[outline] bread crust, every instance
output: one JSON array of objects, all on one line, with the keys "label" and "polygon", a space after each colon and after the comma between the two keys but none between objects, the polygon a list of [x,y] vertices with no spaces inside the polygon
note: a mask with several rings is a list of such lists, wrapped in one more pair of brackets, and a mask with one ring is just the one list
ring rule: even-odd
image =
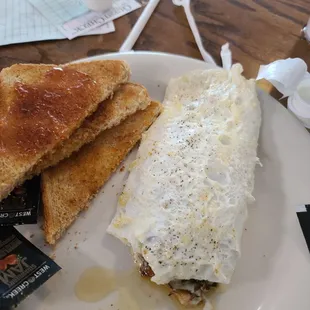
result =
[{"label": "bread crust", "polygon": [[57,165],[46,170],[42,173],[41,184],[44,215],[44,229],[46,241],[50,244],[54,244],[68,227],[72,224],[77,217],[79,213],[87,208],[91,200],[109,178],[128,153],[141,138],[143,133],[154,121],[160,112],[162,107],[160,103],[156,102],[152,102],[145,110],[141,110],[130,116],[117,126],[104,131],[92,142],[82,147],[79,151]]},{"label": "bread crust", "polygon": [[118,85],[128,81],[130,73],[129,67],[125,62],[117,60],[103,60],[58,66],[52,65],[18,64],[2,70],[0,74],[0,200],[6,197],[14,188],[25,180],[28,173],[39,160],[43,156],[50,151],[59,143],[65,140],[79,127],[86,117],[93,113],[97,109],[98,104],[110,96]]},{"label": "bread crust", "polygon": [[99,133],[105,130],[117,125],[124,119],[138,110],[143,110],[150,104],[151,100],[145,87],[141,85],[132,83],[127,83],[119,86],[112,97],[102,102],[94,113],[84,120],[82,124],[70,137],[40,159],[31,172],[31,175],[40,174],[45,169],[55,165],[62,160],[69,157],[73,153],[79,150],[84,145],[94,140]]}]

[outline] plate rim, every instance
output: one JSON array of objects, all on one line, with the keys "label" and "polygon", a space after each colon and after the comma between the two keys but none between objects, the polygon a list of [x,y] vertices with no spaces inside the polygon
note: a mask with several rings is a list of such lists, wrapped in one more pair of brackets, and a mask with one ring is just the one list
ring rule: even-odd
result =
[{"label": "plate rim", "polygon": [[[94,60],[97,58],[99,58],[107,56],[109,57],[114,55],[118,56],[122,55],[126,56],[131,55],[145,55],[162,56],[177,57],[183,59],[191,60],[202,63],[207,63],[201,59],[199,59],[183,55],[165,52],[149,51],[140,50],[138,51],[118,52],[112,52],[86,57],[81,58],[73,61],[69,63],[75,63],[85,61],[89,61]],[[219,68],[221,66],[215,65]]]},{"label": "plate rim", "polygon": [[[118,52],[120,51],[106,53],[78,59],[69,63],[76,63],[86,61],[92,61],[97,59],[101,59],[107,57],[112,57],[115,55],[116,57],[123,56],[141,55],[142,56],[160,56],[176,58],[193,61],[197,63],[203,64],[205,63],[210,64],[203,60],[183,55],[165,52],[141,50],[136,51],[132,50],[133,51],[122,52]],[[309,134],[309,132],[301,123],[278,99],[274,98],[271,94],[260,88],[256,85],[257,94],[259,99],[260,96],[267,96],[277,103],[284,110],[289,114],[294,121],[298,123],[299,127],[305,134]],[[216,64],[215,66],[220,68],[222,67]],[[253,77],[252,79],[257,80]],[[234,63],[239,63],[238,61]],[[239,64],[243,66],[242,63]]]}]

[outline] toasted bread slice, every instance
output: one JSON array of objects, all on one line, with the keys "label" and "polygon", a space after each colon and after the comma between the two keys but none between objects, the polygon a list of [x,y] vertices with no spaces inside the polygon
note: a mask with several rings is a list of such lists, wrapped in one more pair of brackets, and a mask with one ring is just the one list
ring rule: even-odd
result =
[{"label": "toasted bread slice", "polygon": [[49,244],[54,244],[77,217],[80,212],[88,207],[90,201],[108,179],[127,154],[140,139],[143,133],[153,122],[161,111],[161,104],[153,101],[145,110],[139,111],[129,117],[119,125],[103,132],[92,142],[82,147],[79,152],[75,153],[69,158],[61,162],[57,166],[47,169],[42,173],[41,184],[44,215],[44,229],[46,240]]},{"label": "toasted bread slice", "polygon": [[12,66],[1,71],[0,76],[0,200],[6,197],[15,187],[23,182],[27,173],[37,163],[39,159],[61,142],[69,137],[75,129],[79,127],[86,117],[97,109],[98,104],[110,96],[119,84],[129,80],[130,70],[126,62],[107,60],[64,65],[63,66],[22,64]]},{"label": "toasted bread slice", "polygon": [[100,105],[94,113],[84,120],[80,128],[77,129],[71,136],[52,151],[48,153],[40,159],[39,163],[34,167],[33,174],[38,174],[45,169],[56,164],[60,161],[70,156],[74,152],[80,149],[85,144],[93,141],[98,134],[104,130],[108,129],[117,125],[123,120],[137,111],[145,109],[151,102],[151,100],[145,87],[139,84],[127,83],[120,86],[115,92],[112,98],[108,99]]}]

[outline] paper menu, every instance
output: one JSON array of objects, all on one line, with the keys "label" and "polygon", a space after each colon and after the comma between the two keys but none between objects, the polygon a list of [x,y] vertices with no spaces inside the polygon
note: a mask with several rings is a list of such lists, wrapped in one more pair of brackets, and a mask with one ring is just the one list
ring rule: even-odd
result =
[{"label": "paper menu", "polygon": [[113,0],[111,9],[101,12],[89,11],[82,0],[28,0],[44,17],[69,39],[72,39],[88,32],[106,23],[137,9],[141,7],[140,3],[134,0]]},{"label": "paper menu", "polygon": [[[0,0],[0,46],[16,43],[28,42],[45,40],[60,39],[67,38],[61,32],[44,17],[26,0]],[[104,25],[93,30],[87,33],[87,35],[98,34],[103,34],[115,31],[113,22],[109,22]]]},{"label": "paper menu", "polygon": [[66,22],[74,18],[84,14],[88,12],[88,9],[82,0],[27,0],[47,19],[48,19],[51,24],[56,25],[62,25]]}]

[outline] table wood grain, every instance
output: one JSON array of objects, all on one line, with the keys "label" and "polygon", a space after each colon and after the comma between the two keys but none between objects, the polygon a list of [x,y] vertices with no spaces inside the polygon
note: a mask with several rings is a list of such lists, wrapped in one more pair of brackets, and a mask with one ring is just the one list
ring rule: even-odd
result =
[{"label": "table wood grain", "polygon": [[[229,42],[232,50],[234,61],[242,63],[244,67],[245,77],[255,77],[260,64],[268,63],[277,59],[291,57],[302,57],[310,67],[310,47],[307,42],[300,38],[300,32],[310,15],[310,0],[198,0],[192,0],[192,7],[205,47],[214,57],[219,64],[220,62],[219,52],[222,44]],[[117,51],[135,23],[142,10],[142,8],[115,21],[116,32],[104,35],[80,37],[73,40],[58,40],[11,45],[0,48],[0,68],[23,62],[38,63],[63,63],[90,56]],[[184,13],[183,8],[173,6],[171,0],[162,0],[133,49],[165,52],[179,54],[200,59],[201,57],[195,43]]]}]

